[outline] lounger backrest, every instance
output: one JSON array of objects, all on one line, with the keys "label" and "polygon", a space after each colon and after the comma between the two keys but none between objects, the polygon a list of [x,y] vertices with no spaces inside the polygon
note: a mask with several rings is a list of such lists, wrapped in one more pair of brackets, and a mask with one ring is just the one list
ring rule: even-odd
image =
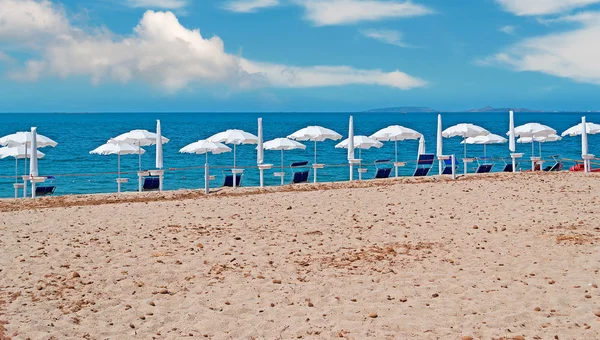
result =
[{"label": "lounger backrest", "polygon": [[377,160],[374,162],[377,166],[377,164],[385,163],[389,163],[392,161],[388,160]]},{"label": "lounger backrest", "polygon": [[493,166],[493,164],[481,164],[483,165],[479,165],[476,171],[476,173],[489,173],[491,170]]},{"label": "lounger backrest", "polygon": [[[233,175],[226,175],[225,177],[223,186],[226,187],[233,187]],[[241,183],[242,174],[236,174],[236,187],[239,187]]]},{"label": "lounger backrest", "polygon": [[392,168],[378,168],[376,174],[375,173],[375,178],[380,179],[385,178],[389,178],[391,173]]},{"label": "lounger backrest", "polygon": [[420,165],[432,165],[434,161],[435,157],[435,155],[433,154],[420,154],[418,157],[417,164]]},{"label": "lounger backrest", "polygon": [[145,191],[158,190],[160,187],[160,178],[157,176],[149,176],[151,177],[146,177],[144,178],[143,189]]},{"label": "lounger backrest", "polygon": [[379,179],[385,178],[389,178],[391,173],[392,167],[390,166],[391,162],[390,160],[376,160],[374,163],[377,169],[376,173],[374,178]]},{"label": "lounger backrest", "polygon": [[53,194],[56,188],[56,186],[36,186],[36,196],[40,196],[51,195]]},{"label": "lounger backrest", "polygon": [[301,162],[296,162],[291,164],[291,167],[303,167],[308,165],[308,161],[303,161]]},{"label": "lounger backrest", "polygon": [[304,171],[298,171],[293,173],[293,176],[292,183],[296,184],[299,183],[304,183],[308,182],[309,172],[308,170]]},{"label": "lounger backrest", "polygon": [[506,164],[503,170],[503,172],[513,172],[513,168],[512,164]]}]

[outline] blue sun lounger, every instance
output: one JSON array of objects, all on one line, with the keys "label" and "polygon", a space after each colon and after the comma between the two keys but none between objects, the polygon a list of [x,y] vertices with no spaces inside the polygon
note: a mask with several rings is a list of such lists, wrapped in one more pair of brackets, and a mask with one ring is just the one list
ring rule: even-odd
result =
[{"label": "blue sun lounger", "polygon": [[[503,169],[503,172],[513,172],[512,158],[503,158],[505,165]],[[515,163],[515,168],[517,168],[518,170],[519,164],[517,163]]]},{"label": "blue sun lounger", "polygon": [[42,196],[51,195],[55,192],[56,186],[36,186],[35,190],[36,192],[35,196]]},{"label": "blue sun lounger", "polygon": [[427,176],[432,167],[435,158],[435,154],[421,154],[418,156],[417,163],[417,167],[414,172],[413,177],[420,177]]},{"label": "blue sun lounger", "polygon": [[[445,175],[452,175],[452,158],[450,158],[444,160],[444,166],[442,174]],[[458,168],[459,168],[457,164],[455,164],[455,173],[458,172]]]},{"label": "blue sun lounger", "polygon": [[390,160],[377,160],[374,162],[377,170],[374,178],[377,179],[382,179],[389,178],[392,170],[392,168],[390,165]]},{"label": "blue sun lounger", "polygon": [[[234,175],[232,174],[225,175],[224,173],[224,178],[223,187],[233,187],[233,183]],[[240,187],[241,185],[242,175],[244,174],[237,174],[235,175],[236,179],[236,187]]]},{"label": "blue sun lounger", "polygon": [[143,191],[154,191],[159,190],[160,186],[160,180],[159,176],[149,176],[144,178],[143,187],[142,186]]},{"label": "blue sun lounger", "polygon": [[[37,185],[35,189],[35,195],[38,196],[45,196],[54,194],[56,187],[56,186],[51,184],[49,185]],[[48,179],[50,183],[54,182],[55,178],[54,176],[47,176],[47,180]]]},{"label": "blue sun lounger", "polygon": [[492,158],[490,157],[478,157],[477,160],[478,166],[475,173],[479,174],[484,173],[489,173],[493,167],[494,164],[490,162]]},{"label": "blue sun lounger", "polygon": [[[310,170],[307,169],[308,161],[304,161],[300,162],[296,162],[291,164],[290,166],[292,170],[292,184],[305,183],[309,182],[309,174]],[[299,167],[302,170],[298,170]]]}]

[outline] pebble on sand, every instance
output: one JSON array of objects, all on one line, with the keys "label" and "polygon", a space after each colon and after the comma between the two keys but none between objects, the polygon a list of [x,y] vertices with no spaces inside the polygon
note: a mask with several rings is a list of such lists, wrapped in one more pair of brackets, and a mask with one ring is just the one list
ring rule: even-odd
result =
[{"label": "pebble on sand", "polygon": [[378,314],[376,313],[370,313],[369,316],[371,318],[377,318],[378,316]]}]

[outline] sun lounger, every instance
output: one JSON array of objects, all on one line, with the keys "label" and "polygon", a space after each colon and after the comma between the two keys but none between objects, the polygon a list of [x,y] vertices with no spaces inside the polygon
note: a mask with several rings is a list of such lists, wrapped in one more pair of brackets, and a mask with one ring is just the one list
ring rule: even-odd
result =
[{"label": "sun lounger", "polygon": [[[452,158],[450,158],[444,160],[444,166],[442,174],[445,175],[452,175]],[[455,174],[458,170],[458,166],[459,165],[455,164]]]},{"label": "sun lounger", "polygon": [[160,180],[159,176],[149,176],[144,178],[143,187],[142,186],[143,191],[154,191],[159,190],[160,186]]},{"label": "sun lounger", "polygon": [[[229,174],[225,175],[224,173],[224,178],[223,187],[233,187],[233,182],[234,176],[233,174]],[[240,187],[241,185],[242,175],[244,174],[237,174],[235,175],[236,179],[236,187]]]},{"label": "sun lounger", "polygon": [[382,179],[389,178],[392,170],[390,160],[377,160],[374,162],[377,170],[374,178],[377,179]]},{"label": "sun lounger", "polygon": [[[513,172],[513,170],[512,159],[508,158],[509,159],[503,158],[503,160],[505,164],[504,169],[503,167],[503,172]],[[519,164],[517,163],[515,163],[515,167],[518,169]]]},{"label": "sun lounger", "polygon": [[435,154],[420,154],[418,157],[417,162],[417,166],[413,175],[415,177],[420,177],[427,176],[433,164],[435,158]]},{"label": "sun lounger", "polygon": [[56,186],[51,184],[54,182],[55,178],[54,176],[48,176],[46,177],[49,182],[49,184],[43,185],[36,185],[35,194],[37,196],[45,196],[54,194],[55,190],[56,190]]},{"label": "sun lounger", "polygon": [[309,179],[309,173],[310,171],[311,170],[307,169],[308,161],[303,161],[301,162],[296,162],[291,164],[292,174],[292,184],[305,183],[307,183]]},{"label": "sun lounger", "polygon": [[38,196],[42,196],[51,195],[55,192],[56,186],[52,185],[48,185],[46,186],[36,186],[35,191],[36,191],[35,195]]},{"label": "sun lounger", "polygon": [[563,164],[561,160],[559,155],[552,155],[554,156],[550,156],[554,159],[555,163],[552,165],[545,168],[544,167],[544,171],[550,172],[557,171],[562,171],[563,169]]},{"label": "sun lounger", "polygon": [[485,173],[489,173],[493,167],[494,163],[491,163],[491,157],[478,157],[477,160],[478,166],[476,170],[477,175],[478,174]]}]

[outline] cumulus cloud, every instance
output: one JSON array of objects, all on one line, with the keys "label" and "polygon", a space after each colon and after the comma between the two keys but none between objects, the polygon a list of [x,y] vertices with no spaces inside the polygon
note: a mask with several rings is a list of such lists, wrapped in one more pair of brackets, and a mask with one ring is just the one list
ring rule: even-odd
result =
[{"label": "cumulus cloud", "polygon": [[580,82],[591,83],[600,85],[600,64],[597,57],[600,53],[600,12],[585,12],[574,15],[562,17],[554,20],[554,22],[567,22],[577,24],[576,28],[566,31],[526,39],[510,47],[505,51],[487,58],[480,63],[487,65],[501,65],[509,67],[517,71],[534,71],[570,79]]},{"label": "cumulus cloud", "polygon": [[[216,36],[208,38],[203,36],[199,30],[182,27],[174,13],[147,11],[129,36],[117,36],[106,30],[86,32],[72,26],[61,12],[44,1],[20,0],[10,10],[18,16],[25,17],[19,11],[26,10],[32,5],[51,13],[59,13],[60,20],[43,26],[47,31],[60,32],[41,44],[38,56],[24,62],[21,68],[13,71],[11,75],[14,79],[31,81],[48,76],[68,77],[73,76],[89,76],[95,83],[108,80],[126,83],[133,80],[141,80],[170,91],[176,91],[192,84],[221,84],[241,88],[273,87],[284,88],[299,88],[358,84],[386,86],[401,89],[407,89],[426,85],[425,81],[398,71],[365,70],[344,66],[309,66],[301,67],[249,60],[227,53],[222,40]],[[40,26],[38,22],[30,24],[34,28]],[[27,21],[19,24],[27,25]]]},{"label": "cumulus cloud", "polygon": [[142,8],[149,9],[147,8],[162,9],[169,9],[173,10],[182,9],[188,5],[187,0],[125,0],[125,4],[130,7],[135,8]]},{"label": "cumulus cloud", "polygon": [[385,19],[421,16],[434,13],[430,8],[407,1],[403,2],[395,1],[363,0],[295,0],[297,4],[305,8],[305,18],[317,26],[338,25],[349,24],[364,21],[376,21]]},{"label": "cumulus cloud", "polygon": [[563,13],[563,12],[587,6],[593,4],[600,3],[600,0],[496,0],[505,10],[519,16],[528,16],[543,15]]},{"label": "cumulus cloud", "polygon": [[62,36],[70,31],[70,26],[68,21],[62,8],[47,0],[36,1],[24,0],[2,0],[0,3],[0,41],[24,44],[30,44],[52,37]]},{"label": "cumulus cloud", "polygon": [[400,47],[410,47],[403,42],[403,36],[402,32],[396,30],[378,29],[368,29],[366,30],[362,30],[361,33],[364,36],[384,43]]},{"label": "cumulus cloud", "polygon": [[225,2],[224,8],[229,11],[243,13],[248,13],[255,12],[260,9],[277,6],[279,5],[279,0],[237,0],[233,1]]}]

